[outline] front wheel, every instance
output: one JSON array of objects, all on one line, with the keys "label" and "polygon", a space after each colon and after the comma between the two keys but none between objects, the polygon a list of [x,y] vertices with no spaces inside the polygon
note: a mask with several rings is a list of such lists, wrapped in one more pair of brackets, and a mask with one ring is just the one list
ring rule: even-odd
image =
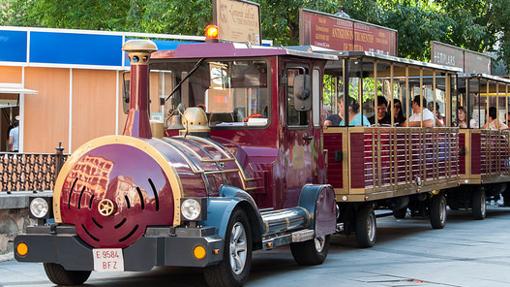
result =
[{"label": "front wheel", "polygon": [[303,242],[294,243],[290,244],[291,252],[296,262],[300,265],[317,265],[322,264],[325,260],[329,250],[330,236],[328,235],[324,237],[317,237],[311,240]]},{"label": "front wheel", "polygon": [[431,225],[433,229],[442,229],[444,228],[446,224],[447,214],[447,206],[446,199],[443,193],[442,193],[432,197],[430,203],[430,219]]},{"label": "front wheel", "polygon": [[217,265],[207,267],[204,271],[204,276],[206,281],[209,286],[230,287],[242,286],[246,281],[250,272],[252,255],[252,239],[251,228],[245,212],[240,209],[236,209],[231,215],[227,229],[225,241],[223,260]]},{"label": "front wheel", "polygon": [[473,218],[477,220],[481,220],[486,218],[486,198],[485,191],[480,188],[478,188],[473,191],[472,196],[472,212]]},{"label": "front wheel", "polygon": [[43,264],[45,272],[49,280],[55,284],[60,285],[66,286],[75,285],[80,285],[84,283],[89,277],[92,271],[71,271],[65,270],[63,266],[59,264],[51,263],[45,263]]},{"label": "front wheel", "polygon": [[371,247],[375,244],[376,240],[376,217],[373,208],[369,206],[361,208],[357,211],[356,215],[355,224],[355,233],[358,246],[362,248],[366,248]]}]

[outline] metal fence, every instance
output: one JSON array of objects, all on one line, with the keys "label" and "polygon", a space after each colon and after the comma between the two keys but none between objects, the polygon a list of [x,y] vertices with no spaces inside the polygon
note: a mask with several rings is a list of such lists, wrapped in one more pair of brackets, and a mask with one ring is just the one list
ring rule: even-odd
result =
[{"label": "metal fence", "polygon": [[5,192],[9,193],[19,191],[39,191],[52,190],[57,175],[68,155],[63,153],[63,148],[59,147],[55,154],[47,153],[10,153],[8,152],[0,153],[0,192]]}]

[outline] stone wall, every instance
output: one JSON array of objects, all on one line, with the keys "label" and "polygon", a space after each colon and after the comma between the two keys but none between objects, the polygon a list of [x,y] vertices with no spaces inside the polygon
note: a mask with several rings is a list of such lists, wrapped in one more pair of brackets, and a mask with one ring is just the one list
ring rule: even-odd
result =
[{"label": "stone wall", "polygon": [[10,194],[4,192],[0,192],[0,260],[6,258],[5,254],[12,254],[13,248],[12,241],[16,235],[25,231],[27,226],[36,224],[35,220],[29,218],[28,204],[30,196],[51,196],[51,192],[45,191],[47,192],[39,192],[36,194],[32,192],[14,192]]},{"label": "stone wall", "polygon": [[25,231],[27,226],[31,224],[35,224],[31,218],[30,220],[28,213],[28,208],[22,209],[16,209],[0,210],[0,255],[9,253],[13,251],[12,241],[17,234]]}]

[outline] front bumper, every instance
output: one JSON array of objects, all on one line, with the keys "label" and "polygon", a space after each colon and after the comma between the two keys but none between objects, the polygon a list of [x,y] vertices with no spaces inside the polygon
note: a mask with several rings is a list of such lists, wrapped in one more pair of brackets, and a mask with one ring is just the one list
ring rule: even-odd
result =
[{"label": "front bumper", "polygon": [[[215,228],[175,228],[149,227],[143,237],[130,247],[123,249],[124,265],[124,271],[146,271],[158,266],[203,267],[216,264],[223,259],[223,240],[215,233]],[[15,252],[15,259],[20,262],[33,262],[56,263],[61,265],[67,270],[94,270],[92,248],[83,242],[76,234],[74,226],[53,226],[43,226],[29,227],[26,234],[17,236],[14,241],[15,247],[23,241],[28,247],[28,254],[22,257]],[[202,245],[207,251],[205,258],[200,260],[194,257],[193,250],[198,245]]]}]

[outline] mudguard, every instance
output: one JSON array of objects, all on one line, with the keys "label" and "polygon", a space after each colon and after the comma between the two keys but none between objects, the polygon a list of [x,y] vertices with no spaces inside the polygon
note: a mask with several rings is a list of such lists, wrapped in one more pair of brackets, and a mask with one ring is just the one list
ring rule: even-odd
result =
[{"label": "mudguard", "polygon": [[336,204],[334,191],[331,185],[321,185],[307,184],[302,189],[299,199],[299,206],[308,210],[312,216],[312,221],[310,224],[310,228],[314,228],[316,236],[323,236],[335,233],[336,231]]},{"label": "mudguard", "polygon": [[252,228],[254,246],[256,249],[261,242],[261,238],[264,231],[264,225],[256,204],[253,198],[245,191],[236,187],[225,185],[221,185],[219,192],[219,197],[209,197],[207,203],[207,220],[201,222],[202,225],[207,226],[216,226],[217,234],[225,240],[226,235],[226,231],[231,214],[236,207],[242,207],[246,212]]}]

